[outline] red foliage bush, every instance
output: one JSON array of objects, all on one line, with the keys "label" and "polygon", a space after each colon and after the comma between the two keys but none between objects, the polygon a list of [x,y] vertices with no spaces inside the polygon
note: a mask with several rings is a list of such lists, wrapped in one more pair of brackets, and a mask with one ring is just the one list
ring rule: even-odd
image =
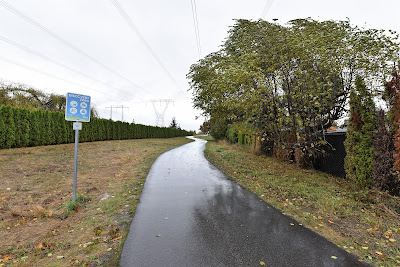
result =
[{"label": "red foliage bush", "polygon": [[400,185],[397,174],[393,168],[394,162],[395,162],[394,155],[394,142],[386,127],[385,114],[383,110],[379,110],[377,118],[378,130],[375,136],[374,141],[374,152],[375,156],[373,178],[373,183],[375,187],[382,191],[387,191],[393,195],[398,195],[400,192]]},{"label": "red foliage bush", "polygon": [[394,166],[397,171],[400,171],[400,128],[399,130],[400,122],[400,77],[397,71],[398,70],[394,70],[392,79],[386,86],[392,101],[392,108],[391,110],[393,118],[394,130],[395,128],[394,135],[394,139],[393,137],[395,147],[394,158],[395,159]]}]

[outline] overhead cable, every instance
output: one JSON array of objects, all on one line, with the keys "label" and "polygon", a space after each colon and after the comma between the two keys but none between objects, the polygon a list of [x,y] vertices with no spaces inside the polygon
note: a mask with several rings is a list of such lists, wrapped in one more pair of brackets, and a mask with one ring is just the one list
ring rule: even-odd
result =
[{"label": "overhead cable", "polygon": [[0,5],[1,5],[10,11],[17,15],[31,24],[36,27],[40,29],[59,41],[69,48],[91,60],[93,62],[108,70],[110,72],[128,82],[135,87],[143,89],[143,88],[109,67],[104,64],[88,54],[79,48],[58,35],[47,28],[27,15],[17,9],[10,4],[3,0],[0,0]]},{"label": "overhead cable", "polygon": [[79,86],[84,88],[88,88],[90,90],[94,92],[98,92],[92,88],[89,87],[76,82],[70,81],[66,79],[60,77],[46,72],[40,70],[17,62],[10,59],[5,58],[0,56],[0,60],[5,62],[13,64],[31,71],[36,72],[43,75],[65,82]]},{"label": "overhead cable", "polygon": [[[106,92],[99,90],[97,90],[88,86],[69,80],[63,78],[53,74],[46,72],[43,71],[39,69],[28,66],[10,59],[6,58],[0,56],[0,60],[5,62],[10,63],[22,68],[26,69],[30,71],[35,72],[48,77],[62,81],[67,83],[76,85],[83,88],[93,92],[96,93],[101,92],[110,95],[110,92]],[[118,97],[119,100],[126,100],[126,97]]]},{"label": "overhead cable", "polygon": [[126,12],[119,2],[116,0],[110,0],[116,8],[120,14],[128,24],[131,29],[133,30],[145,47],[156,61],[165,73],[170,79],[177,87],[177,88],[181,90],[179,85],[178,83],[162,62],[158,56],[149,44],[141,33],[138,28],[130,17]]},{"label": "overhead cable", "polygon": [[271,8],[273,4],[273,1],[275,0],[267,0],[267,2],[260,16],[260,18],[265,20],[267,16],[267,15]]},{"label": "overhead cable", "polygon": [[195,0],[191,0],[192,13],[194,25],[196,39],[197,47],[199,58],[200,59],[202,58],[201,45],[199,29],[198,23],[197,10],[196,4]]},{"label": "overhead cable", "polygon": [[70,67],[62,63],[57,62],[57,61],[46,56],[40,53],[22,45],[8,39],[2,36],[0,36],[0,40],[19,48],[27,52],[39,57],[56,65],[63,68],[82,76],[86,78],[101,84],[107,87],[110,87],[127,94],[131,93],[124,90],[124,91],[118,88],[113,87],[108,84],[88,75],[80,71]]}]

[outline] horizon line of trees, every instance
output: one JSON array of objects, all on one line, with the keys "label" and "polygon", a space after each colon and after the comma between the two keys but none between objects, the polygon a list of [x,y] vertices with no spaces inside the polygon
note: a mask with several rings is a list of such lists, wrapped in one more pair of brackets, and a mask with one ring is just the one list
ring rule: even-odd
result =
[{"label": "horizon line of trees", "polygon": [[[9,106],[11,105],[0,105],[0,149],[62,144],[74,142],[74,131],[72,126],[73,122],[65,120],[65,116],[64,112],[35,109],[28,109]],[[80,135],[80,142],[86,142],[112,140],[136,139],[151,138],[166,138],[182,136],[193,135],[193,133],[181,129],[151,126],[96,118],[92,118],[90,122],[84,123]]]},{"label": "horizon line of trees", "polygon": [[[261,20],[255,21],[239,20],[232,26],[224,43],[219,51],[210,54],[192,65],[187,76],[193,96],[193,104],[209,121],[202,125],[202,129],[208,129],[216,139],[228,138],[231,142],[258,143],[263,153],[294,162],[303,167],[311,167],[315,159],[323,156],[329,150],[329,146],[321,134],[347,115],[350,106],[350,114],[355,104],[361,101],[367,110],[361,119],[366,134],[362,144],[354,152],[361,156],[355,161],[358,165],[362,164],[371,165],[374,160],[364,161],[367,154],[370,160],[374,153],[372,136],[376,129],[374,98],[384,95],[384,84],[392,77],[393,63],[399,61],[399,37],[396,32],[362,28],[351,25],[350,21],[318,21],[309,18],[292,20],[285,26]],[[372,186],[372,167],[359,167],[354,178],[357,184],[366,187]],[[349,120],[359,119],[354,116]],[[250,136],[247,140],[243,135]]]}]

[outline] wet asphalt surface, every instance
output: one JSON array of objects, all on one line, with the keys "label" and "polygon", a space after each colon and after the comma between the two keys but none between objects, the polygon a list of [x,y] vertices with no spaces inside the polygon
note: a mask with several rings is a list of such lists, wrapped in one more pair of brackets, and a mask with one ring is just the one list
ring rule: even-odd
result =
[{"label": "wet asphalt surface", "polygon": [[256,266],[262,266],[259,262],[264,262],[266,266],[342,266],[369,266],[314,232],[300,225],[294,220],[281,214],[281,212],[264,202],[257,196],[236,184],[206,160],[203,154],[205,141],[196,139],[196,141],[174,149],[161,155],[153,165],[145,183],[138,207],[122,252],[120,266]]}]

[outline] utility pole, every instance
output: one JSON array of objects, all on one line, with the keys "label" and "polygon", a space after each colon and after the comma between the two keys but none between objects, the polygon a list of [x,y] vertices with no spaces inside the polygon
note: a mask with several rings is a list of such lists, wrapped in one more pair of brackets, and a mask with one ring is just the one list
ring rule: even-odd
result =
[{"label": "utility pole", "polygon": [[[160,127],[164,127],[164,119],[165,113],[167,108],[170,103],[174,103],[172,99],[153,99],[153,100],[148,101],[152,103],[155,112],[156,118],[156,126]],[[159,103],[161,108],[161,111],[159,111],[156,107],[156,103]],[[165,103],[165,106],[163,107],[162,108],[162,103]]]},{"label": "utility pole", "polygon": [[116,109],[122,109],[122,117],[121,121],[124,121],[123,116],[124,110],[125,108],[129,109],[129,107],[124,107],[124,105],[111,105],[110,107],[106,107],[106,108],[110,108],[110,120],[112,120],[112,112],[113,108]]}]

